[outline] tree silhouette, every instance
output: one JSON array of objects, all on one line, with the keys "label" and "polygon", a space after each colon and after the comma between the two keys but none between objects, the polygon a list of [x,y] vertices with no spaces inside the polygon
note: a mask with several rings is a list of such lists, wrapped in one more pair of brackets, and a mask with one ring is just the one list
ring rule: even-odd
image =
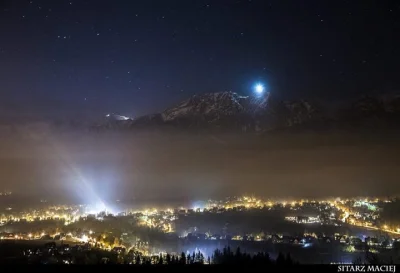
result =
[{"label": "tree silhouette", "polygon": [[136,260],[135,264],[140,265],[141,263],[141,259],[140,255],[138,255],[136,256]]},{"label": "tree silhouette", "polygon": [[163,259],[162,254],[160,254],[158,264],[161,265],[164,263]]},{"label": "tree silhouette", "polygon": [[366,251],[365,258],[367,263],[370,264],[377,265],[382,263],[382,262],[377,255],[368,251]]},{"label": "tree silhouette", "polygon": [[287,265],[292,265],[293,263],[293,261],[291,257],[290,253],[287,253],[285,261],[286,266]]},{"label": "tree silhouette", "polygon": [[186,256],[184,252],[181,253],[180,264],[186,264]]},{"label": "tree silhouette", "polygon": [[203,264],[204,264],[204,255],[203,254],[199,252],[199,258],[198,263]]},{"label": "tree silhouette", "polygon": [[285,264],[285,258],[283,254],[284,253],[279,252],[278,256],[276,260],[276,264],[281,265]]},{"label": "tree silhouette", "polygon": [[[106,260],[113,264],[119,263],[141,265],[189,265],[187,266],[209,264],[226,265],[256,265],[265,266],[274,264],[279,265],[292,265],[296,264],[289,252],[285,255],[280,252],[275,261],[271,260],[270,255],[265,252],[259,252],[251,255],[243,251],[238,247],[233,253],[229,246],[222,249],[215,249],[212,255],[207,257],[207,263],[203,254],[199,251],[186,255],[184,251],[179,255],[166,254],[165,256],[161,254],[154,256],[147,256],[137,251],[132,250],[125,254],[119,254],[107,252],[101,252],[95,249],[89,250],[82,250],[78,249],[70,254],[69,259],[75,264],[98,264],[102,263]],[[65,257],[65,253],[63,258],[57,260],[59,254],[57,248],[49,250],[45,247],[40,251],[44,254],[36,258],[38,263],[42,262],[45,263],[62,261]],[[366,261],[372,264],[377,264],[382,263],[375,254],[366,251]]]}]

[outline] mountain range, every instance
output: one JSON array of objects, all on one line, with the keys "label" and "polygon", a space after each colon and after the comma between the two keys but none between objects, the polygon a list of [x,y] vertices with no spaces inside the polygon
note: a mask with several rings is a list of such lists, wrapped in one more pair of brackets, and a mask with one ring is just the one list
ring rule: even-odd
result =
[{"label": "mountain range", "polygon": [[342,106],[323,105],[309,100],[277,100],[269,92],[262,96],[242,96],[233,92],[218,92],[195,95],[162,112],[133,119],[119,120],[121,119],[108,118],[90,128],[94,130],[119,129],[139,130],[143,129],[156,130],[163,129],[208,131],[267,132],[279,130],[306,129],[310,130],[333,129],[378,128],[397,128],[400,120],[400,96],[395,94],[376,96],[363,96]]},{"label": "mountain range", "polygon": [[83,118],[67,119],[55,121],[35,122],[28,121],[21,123],[14,120],[5,120],[0,123],[0,132],[12,135],[14,131],[24,134],[35,132],[42,132],[50,130],[68,131],[73,130],[87,130],[95,132],[110,131],[143,131],[210,132],[268,133],[281,131],[316,130],[363,130],[367,132],[377,132],[388,129],[400,129],[400,94],[390,94],[375,96],[362,96],[358,99],[338,105],[331,103],[320,103],[315,101],[302,99],[296,100],[279,100],[269,93],[259,96],[242,96],[233,92],[218,92],[195,95],[159,113],[132,118],[116,114],[108,114],[95,122]]}]

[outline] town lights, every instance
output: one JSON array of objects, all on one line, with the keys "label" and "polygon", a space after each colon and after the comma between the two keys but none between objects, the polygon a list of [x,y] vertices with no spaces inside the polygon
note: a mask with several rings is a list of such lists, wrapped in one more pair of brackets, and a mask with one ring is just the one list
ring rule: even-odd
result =
[{"label": "town lights", "polygon": [[89,239],[87,235],[83,235],[81,238],[81,241],[86,242],[84,243],[88,242],[88,238]]}]

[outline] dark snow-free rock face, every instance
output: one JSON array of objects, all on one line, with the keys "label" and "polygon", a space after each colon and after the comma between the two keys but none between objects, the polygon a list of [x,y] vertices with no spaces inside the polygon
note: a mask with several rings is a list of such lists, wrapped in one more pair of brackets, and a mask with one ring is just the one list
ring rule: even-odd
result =
[{"label": "dark snow-free rock face", "polygon": [[350,103],[348,107],[337,112],[337,121],[341,124],[349,124],[354,127],[371,128],[389,128],[393,129],[398,127],[400,119],[400,97],[395,95],[385,95],[381,96],[364,96]]},{"label": "dark snow-free rock face", "polygon": [[400,114],[400,96],[395,95],[375,97],[368,96],[364,96],[351,104],[350,110],[357,114],[361,116],[373,116],[387,114]]},{"label": "dark snow-free rock face", "polygon": [[326,113],[318,106],[308,101],[302,100],[295,101],[283,101],[282,103],[284,107],[285,111],[285,122],[284,126],[288,126],[288,127],[292,126],[301,125],[313,121],[313,122],[322,120],[322,119],[326,118]]}]

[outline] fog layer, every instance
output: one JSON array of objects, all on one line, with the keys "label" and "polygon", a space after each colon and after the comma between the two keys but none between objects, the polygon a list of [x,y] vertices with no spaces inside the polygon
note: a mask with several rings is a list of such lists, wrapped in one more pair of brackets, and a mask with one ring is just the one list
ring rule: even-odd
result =
[{"label": "fog layer", "polygon": [[397,134],[302,133],[291,134],[285,133],[259,136],[251,135],[220,135],[208,134],[196,135],[185,133],[178,134],[154,133],[57,133],[49,131],[38,133],[17,132],[2,136],[0,146],[0,169],[1,187],[21,194],[35,196],[57,196],[90,202],[97,197],[103,199],[180,200],[191,200],[232,195],[251,194],[262,197],[311,197],[377,195],[391,195],[399,193],[400,187],[398,181],[398,152]]}]

